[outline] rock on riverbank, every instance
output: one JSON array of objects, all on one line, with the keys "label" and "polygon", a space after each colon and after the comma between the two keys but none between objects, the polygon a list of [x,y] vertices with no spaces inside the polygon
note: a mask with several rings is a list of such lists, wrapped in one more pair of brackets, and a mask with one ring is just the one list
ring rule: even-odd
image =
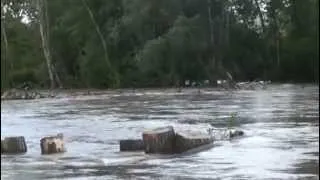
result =
[{"label": "rock on riverbank", "polygon": [[27,90],[17,89],[13,88],[15,89],[11,89],[4,92],[1,97],[1,100],[23,100],[36,99],[43,98],[54,97],[51,95],[46,95],[41,93],[34,90]]}]

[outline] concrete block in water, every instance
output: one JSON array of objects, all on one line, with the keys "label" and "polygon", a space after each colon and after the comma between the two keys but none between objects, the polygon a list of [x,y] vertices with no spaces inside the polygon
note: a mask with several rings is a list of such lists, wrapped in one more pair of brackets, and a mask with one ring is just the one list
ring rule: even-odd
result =
[{"label": "concrete block in water", "polygon": [[66,150],[63,138],[63,134],[60,133],[55,136],[51,136],[45,137],[40,140],[41,154],[47,154],[62,153],[66,151]]},{"label": "concrete block in water", "polygon": [[188,151],[194,148],[198,148],[204,145],[212,144],[213,143],[213,139],[209,135],[196,132],[192,132],[187,131],[183,132],[176,133],[175,144],[174,149],[175,153],[181,153],[187,151]]},{"label": "concrete block in water", "polygon": [[[145,149],[144,149],[146,153],[156,153],[167,154],[182,153],[190,150],[196,148],[200,148],[204,145],[208,145],[213,143],[212,137],[206,134],[200,132],[196,132],[186,131],[175,133],[173,127],[169,126],[168,127],[153,129],[155,130],[145,131],[143,134],[143,141]],[[207,146],[210,147],[212,146]]]},{"label": "concrete block in water", "polygon": [[126,140],[120,140],[120,151],[143,151],[144,149],[144,145],[143,140],[139,139],[130,139]]},{"label": "concrete block in water", "polygon": [[1,154],[13,154],[26,153],[27,151],[27,146],[25,140],[26,139],[22,136],[17,136],[19,137],[7,137],[3,140],[1,140]]},{"label": "concrete block in water", "polygon": [[142,136],[144,145],[144,149],[145,153],[151,153],[168,154],[172,154],[174,151],[173,147],[174,145],[175,139],[175,135],[174,130],[172,126],[168,126],[166,127],[158,128],[151,130],[150,130],[143,132]]},{"label": "concrete block in water", "polygon": [[240,130],[230,130],[229,133],[229,137],[232,138],[242,136],[244,135],[244,132]]}]

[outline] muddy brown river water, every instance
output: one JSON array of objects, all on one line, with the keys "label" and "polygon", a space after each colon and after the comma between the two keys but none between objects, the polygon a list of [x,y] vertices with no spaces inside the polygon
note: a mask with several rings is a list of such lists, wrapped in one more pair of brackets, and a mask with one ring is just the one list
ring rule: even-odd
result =
[{"label": "muddy brown river water", "polygon": [[[196,179],[319,179],[319,86],[309,85],[302,87],[298,85],[283,84],[281,85],[272,85],[265,90],[251,91],[224,92],[211,89],[203,89],[199,95],[196,89],[186,89],[179,93],[175,89],[129,90],[101,92],[95,95],[75,96],[61,93],[58,98],[52,99],[1,101],[1,138],[8,136],[25,136],[28,147],[28,153],[21,155],[1,155],[1,179],[15,180],[66,179],[177,179],[185,180]],[[170,157],[145,155],[141,153],[119,153],[119,140],[129,138],[141,138],[141,133],[144,129],[170,125],[174,126],[176,130],[185,129],[204,131],[211,126],[220,129],[226,128],[230,122],[230,115],[237,112],[233,125],[237,128],[244,130],[245,136],[231,141],[225,140],[215,142],[214,147],[208,150],[192,154]],[[41,137],[63,132],[66,139],[67,152],[63,154],[41,156],[39,141]]]}]

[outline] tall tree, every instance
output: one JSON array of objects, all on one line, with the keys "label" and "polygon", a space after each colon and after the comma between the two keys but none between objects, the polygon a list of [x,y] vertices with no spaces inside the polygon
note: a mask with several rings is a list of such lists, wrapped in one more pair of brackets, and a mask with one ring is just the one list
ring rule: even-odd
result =
[{"label": "tall tree", "polygon": [[36,2],[38,13],[39,11],[39,29],[42,43],[42,47],[46,62],[49,76],[50,80],[50,87],[52,88],[56,88],[57,83],[58,85],[58,86],[62,87],[62,85],[59,78],[57,73],[54,68],[50,51],[49,40],[49,35],[48,30],[49,32],[48,21],[47,8],[47,4],[46,0],[37,0],[37,4]]},{"label": "tall tree", "polygon": [[95,28],[96,32],[98,35],[102,45],[104,53],[104,57],[107,65],[110,70],[114,76],[115,83],[114,85],[115,87],[119,86],[119,76],[117,71],[112,65],[110,62],[108,53],[107,48],[107,44],[98,24],[97,23],[91,10],[86,1],[87,0],[82,0],[82,2],[90,17],[91,21],[93,24]]},{"label": "tall tree", "polygon": [[7,59],[8,49],[8,43],[6,29],[5,19],[5,15],[4,10],[5,12],[5,8],[4,6],[5,4],[2,0],[1,3],[1,39],[2,39],[4,43],[3,59],[3,63],[4,67],[3,70],[3,75],[4,77],[2,82],[1,85],[3,87],[7,86],[8,78],[7,67],[8,69],[7,65],[8,57]]}]

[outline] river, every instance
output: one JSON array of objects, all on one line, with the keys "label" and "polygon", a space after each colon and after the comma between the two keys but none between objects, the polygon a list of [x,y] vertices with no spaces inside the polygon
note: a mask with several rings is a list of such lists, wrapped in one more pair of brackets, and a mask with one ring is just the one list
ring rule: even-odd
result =
[{"label": "river", "polygon": [[[78,96],[65,93],[54,99],[23,100],[1,101],[1,138],[8,136],[25,136],[28,147],[28,153],[21,155],[1,155],[1,179],[17,180],[62,179],[192,179],[319,179],[319,87],[312,85],[302,85],[283,84],[281,85],[270,85],[266,90],[226,92],[213,89],[202,89],[199,95],[198,89],[183,89],[181,93],[173,89],[128,90],[99,92],[94,95]],[[217,141],[213,148],[200,152],[181,156],[167,157],[156,157],[138,152],[137,153],[119,152],[119,139],[141,138],[141,133],[145,129],[171,125],[178,129],[190,129],[204,131],[209,127],[213,127],[223,129],[228,127],[230,122],[230,115],[236,113],[233,126],[244,131],[246,136],[229,141]],[[65,137],[67,152],[62,154],[50,155],[40,155],[40,137],[63,133]]]}]

